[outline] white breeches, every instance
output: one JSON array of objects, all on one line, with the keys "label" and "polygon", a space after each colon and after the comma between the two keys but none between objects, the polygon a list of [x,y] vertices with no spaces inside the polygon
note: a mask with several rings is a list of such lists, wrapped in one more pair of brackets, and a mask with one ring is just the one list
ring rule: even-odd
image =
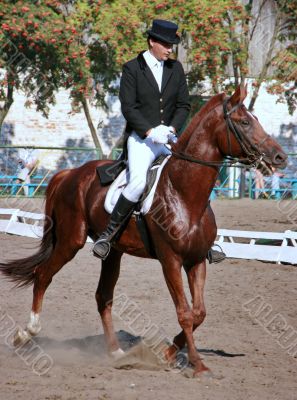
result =
[{"label": "white breeches", "polygon": [[146,184],[147,172],[153,162],[162,154],[169,155],[171,151],[162,144],[153,143],[150,138],[142,139],[134,132],[129,136],[127,144],[128,152],[128,163],[130,179],[127,185],[123,191],[123,195],[132,202],[137,202],[145,189]]}]

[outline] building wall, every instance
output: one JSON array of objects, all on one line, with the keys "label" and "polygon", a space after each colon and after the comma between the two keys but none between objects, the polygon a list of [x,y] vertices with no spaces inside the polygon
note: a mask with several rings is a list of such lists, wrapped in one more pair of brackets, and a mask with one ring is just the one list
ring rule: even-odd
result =
[{"label": "building wall", "polygon": [[[36,112],[35,107],[27,108],[23,106],[27,98],[20,92],[16,94],[14,102],[6,118],[1,131],[0,144],[6,144],[18,146],[67,147],[74,147],[95,148],[94,143],[84,113],[72,113],[68,91],[61,91],[56,95],[57,100],[56,105],[51,107],[48,120],[40,112]],[[108,106],[107,110],[90,107],[90,111],[93,122],[97,129],[98,135],[104,155],[109,153],[122,133],[124,128],[125,122],[120,110],[120,103],[118,98],[113,96],[107,96],[106,101]],[[39,170],[46,171],[50,170],[55,171],[61,169],[77,166],[85,162],[98,157],[98,152],[82,151],[75,151],[47,150],[39,150]],[[0,165],[1,173],[9,174],[16,169],[17,159],[20,154],[19,150],[10,151],[1,149],[0,154]]]},{"label": "building wall", "polygon": [[[61,147],[65,146],[94,147],[92,137],[84,113],[72,113],[68,92],[61,90],[56,97],[57,101],[55,106],[51,106],[48,120],[40,112],[36,112],[35,107],[27,108],[23,106],[27,98],[20,92],[16,94],[14,102],[5,120],[5,125],[1,135],[1,143],[10,143],[15,145],[36,146],[49,146]],[[100,109],[91,106],[90,111],[93,122],[97,129],[102,147],[104,153],[108,153],[113,146],[118,137],[122,132],[124,125],[124,119],[120,110],[120,103],[117,97],[113,96],[107,96],[106,100],[108,105],[108,110]]]},{"label": "building wall", "polygon": [[[91,135],[83,112],[79,113],[71,113],[70,103],[67,91],[60,91],[57,96],[57,104],[51,110],[48,119],[44,118],[41,113],[36,112],[34,108],[24,108],[25,97],[20,93],[17,94],[14,102],[5,121],[5,125],[1,135],[1,143],[9,143],[14,145],[60,147],[67,146],[94,147]],[[120,102],[116,96],[112,96],[107,99],[109,112],[94,107],[90,107],[91,114],[94,124],[97,128],[99,138],[105,153],[108,153],[121,135],[124,128],[125,122],[120,110]],[[277,96],[269,95],[263,86],[260,90],[260,94],[255,105],[255,113],[268,132],[276,137],[280,135],[283,130],[283,126],[292,124],[297,125],[297,113],[295,112],[293,116],[289,115],[286,104],[277,103]],[[252,80],[248,80],[248,87],[251,88]],[[248,104],[248,97],[245,103]]]},{"label": "building wall", "polygon": [[[255,105],[254,112],[257,117],[262,125],[269,134],[278,137],[287,138],[291,137],[295,141],[297,141],[297,132],[294,133],[292,130],[292,126],[295,126],[297,129],[297,111],[292,115],[289,114],[286,104],[277,102],[277,96],[272,95],[266,92],[264,84],[260,89],[259,97],[257,99]],[[248,81],[248,88],[250,88],[252,84],[252,80],[250,78]],[[244,104],[248,105],[248,104],[250,98],[249,94]]]},{"label": "building wall", "polygon": [[[60,147],[66,146],[71,147],[94,147],[92,139],[87,123],[86,119],[83,113],[72,114],[67,91],[60,91],[57,96],[57,104],[51,108],[50,114],[48,119],[45,118],[32,107],[28,109],[24,107],[25,98],[22,94],[18,93],[7,117],[2,131],[1,142],[14,145]],[[286,139],[289,144],[294,144],[297,139],[297,112],[292,116],[289,115],[286,104],[277,103],[277,97],[267,93],[263,87],[257,100],[254,111],[263,126],[269,134]],[[96,109],[91,106],[91,114],[93,119],[94,125],[98,127],[98,135],[103,148],[104,153],[108,154],[118,139],[122,134],[124,128],[125,122],[120,110],[120,104],[118,98],[114,96],[107,98],[108,108],[108,112],[101,109]],[[46,163],[55,169],[55,157],[54,154],[51,162],[47,159]],[[248,80],[249,87],[251,87],[252,80]]]}]

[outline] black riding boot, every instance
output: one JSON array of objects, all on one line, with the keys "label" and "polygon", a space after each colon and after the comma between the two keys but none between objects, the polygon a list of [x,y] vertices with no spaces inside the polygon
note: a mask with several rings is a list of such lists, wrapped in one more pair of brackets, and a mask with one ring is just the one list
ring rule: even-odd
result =
[{"label": "black riding boot", "polygon": [[98,257],[104,260],[108,256],[110,249],[112,240],[119,231],[122,226],[124,222],[126,222],[132,213],[136,203],[132,202],[127,199],[121,194],[112,212],[109,223],[105,231],[101,234],[99,238],[95,243],[93,249],[93,254]]},{"label": "black riding boot", "polygon": [[207,258],[210,264],[213,263],[218,263],[222,261],[226,258],[226,254],[224,253],[219,245],[215,245],[213,246],[219,247],[220,251],[216,250],[215,250],[212,248],[208,251]]}]

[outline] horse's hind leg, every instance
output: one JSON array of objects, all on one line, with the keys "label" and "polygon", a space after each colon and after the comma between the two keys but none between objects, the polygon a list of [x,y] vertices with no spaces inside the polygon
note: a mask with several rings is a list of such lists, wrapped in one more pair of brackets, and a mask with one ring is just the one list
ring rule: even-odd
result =
[{"label": "horse's hind leg", "polygon": [[[192,298],[193,327],[193,332],[201,325],[204,320],[206,316],[206,310],[204,302],[204,290],[206,275],[206,261],[197,264],[191,268],[186,270],[189,286]],[[184,331],[182,331],[177,335],[176,335],[173,341],[173,345],[167,350],[166,354],[169,359],[176,355],[177,351],[181,349],[185,346],[186,342],[186,337]]]},{"label": "horse's hind leg", "polygon": [[[47,261],[41,264],[36,269],[33,290],[33,299],[29,322],[24,330],[19,329],[16,333],[14,339],[14,345],[17,346],[26,342],[29,341],[32,336],[36,336],[41,330],[40,317],[44,295],[46,290],[50,284],[54,275],[68,262],[74,257],[77,252],[84,244],[86,240],[86,233],[83,234],[83,228],[80,226],[81,237],[75,241],[71,241],[67,244],[63,242],[57,242],[51,255]],[[68,236],[62,236],[66,238]]]},{"label": "horse's hind leg", "polygon": [[98,308],[101,318],[108,350],[112,357],[120,356],[123,352],[120,347],[119,343],[114,330],[111,313],[113,300],[114,289],[118,279],[120,270],[120,264],[122,253],[111,248],[109,255],[102,263],[101,275],[96,293],[96,299]]}]

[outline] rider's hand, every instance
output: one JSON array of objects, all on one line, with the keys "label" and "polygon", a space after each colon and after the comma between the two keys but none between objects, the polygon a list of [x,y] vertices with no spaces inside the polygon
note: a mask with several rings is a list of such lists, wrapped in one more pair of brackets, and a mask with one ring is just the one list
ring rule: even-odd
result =
[{"label": "rider's hand", "polygon": [[164,125],[159,125],[151,130],[148,136],[154,143],[165,144],[169,143],[168,142],[168,135],[170,135],[171,131],[169,127]]}]

